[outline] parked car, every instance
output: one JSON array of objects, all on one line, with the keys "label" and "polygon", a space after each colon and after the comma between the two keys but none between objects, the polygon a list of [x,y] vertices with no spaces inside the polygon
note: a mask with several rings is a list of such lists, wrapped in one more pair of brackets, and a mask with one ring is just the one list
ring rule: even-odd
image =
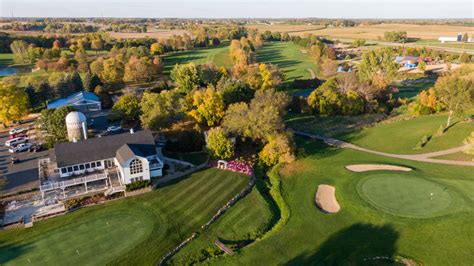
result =
[{"label": "parked car", "polygon": [[122,127],[118,125],[112,125],[114,126],[110,126],[107,128],[107,132],[117,132],[122,130]]},{"label": "parked car", "polygon": [[42,144],[40,143],[34,143],[34,145],[33,143],[29,149],[30,152],[38,152],[43,150]]},{"label": "parked car", "polygon": [[17,133],[19,134],[15,134],[9,135],[8,139],[12,139],[22,137],[26,137],[28,136],[24,133]]},{"label": "parked car", "polygon": [[10,130],[9,133],[10,135],[23,133],[27,131],[25,128],[14,128]]},{"label": "parked car", "polygon": [[28,141],[28,138],[26,137],[19,137],[12,139],[8,140],[5,142],[5,146],[10,147],[15,147],[15,146]]},{"label": "parked car", "polygon": [[32,145],[33,144],[27,143],[23,143],[19,144],[15,147],[10,148],[9,151],[11,153],[13,153],[25,151],[30,149]]}]

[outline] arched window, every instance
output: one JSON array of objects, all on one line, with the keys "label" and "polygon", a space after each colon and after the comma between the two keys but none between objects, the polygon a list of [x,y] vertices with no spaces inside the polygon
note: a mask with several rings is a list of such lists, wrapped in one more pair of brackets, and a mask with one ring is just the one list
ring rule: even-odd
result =
[{"label": "arched window", "polygon": [[135,174],[144,172],[143,171],[143,167],[142,162],[138,159],[133,159],[130,163],[130,174]]}]

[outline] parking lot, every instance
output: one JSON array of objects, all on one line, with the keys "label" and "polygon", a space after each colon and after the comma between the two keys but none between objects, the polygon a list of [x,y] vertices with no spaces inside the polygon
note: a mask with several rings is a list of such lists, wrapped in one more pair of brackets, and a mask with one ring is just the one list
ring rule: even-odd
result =
[{"label": "parking lot", "polygon": [[[7,131],[0,133],[0,174],[6,178],[6,185],[1,189],[2,194],[8,194],[15,192],[32,189],[38,187],[38,158],[49,157],[49,151],[31,152],[26,151],[13,154],[9,153],[8,149],[5,145],[5,141],[8,140],[9,133]],[[14,164],[10,164],[12,156],[16,156],[21,162]],[[25,127],[29,125],[23,125],[20,127]]]}]

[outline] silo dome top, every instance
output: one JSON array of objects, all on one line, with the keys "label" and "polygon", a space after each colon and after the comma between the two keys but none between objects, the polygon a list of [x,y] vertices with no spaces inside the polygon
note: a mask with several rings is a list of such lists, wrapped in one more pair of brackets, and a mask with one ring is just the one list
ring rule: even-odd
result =
[{"label": "silo dome top", "polygon": [[87,122],[86,116],[82,113],[81,112],[73,111],[74,112],[70,112],[66,117],[66,124],[80,124],[84,122]]}]

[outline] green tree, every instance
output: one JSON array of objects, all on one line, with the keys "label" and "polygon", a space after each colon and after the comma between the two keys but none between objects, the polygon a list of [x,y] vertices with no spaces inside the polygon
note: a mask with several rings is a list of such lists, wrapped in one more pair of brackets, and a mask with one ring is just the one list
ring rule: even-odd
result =
[{"label": "green tree", "polygon": [[140,102],[138,98],[134,96],[129,95],[125,95],[125,96],[120,97],[118,101],[113,105],[112,110],[114,112],[120,115],[124,121],[133,121],[137,119],[138,119],[140,112]]},{"label": "green tree", "polygon": [[118,83],[122,81],[124,73],[124,68],[122,60],[122,58],[110,58],[103,61],[103,70],[100,75],[101,75],[102,80],[106,83]]},{"label": "green tree", "polygon": [[469,38],[468,35],[468,34],[469,33],[465,32],[462,37],[461,41],[463,42],[467,42]]},{"label": "green tree", "polygon": [[0,82],[0,122],[6,125],[12,122],[20,119],[27,114],[28,110],[28,102],[29,102],[27,93],[21,89],[16,87],[12,84],[7,84],[4,82]]},{"label": "green tree", "polygon": [[234,153],[234,146],[231,140],[227,136],[224,130],[219,127],[212,128],[208,131],[207,140],[207,147],[212,157],[220,159],[226,159],[232,157]]},{"label": "green tree", "polygon": [[22,40],[14,40],[10,45],[11,50],[14,56],[14,61],[19,64],[29,63],[33,63],[32,62],[29,57],[28,52],[29,44]]},{"label": "green tree", "polygon": [[41,128],[47,134],[43,136],[49,146],[52,146],[53,144],[67,139],[67,131],[65,119],[68,113],[70,113],[74,108],[66,106],[55,109],[46,109],[42,111],[40,116],[36,122],[39,128]]},{"label": "green tree", "polygon": [[461,116],[464,112],[464,111],[472,106],[472,96],[474,89],[474,84],[472,80],[468,80],[457,73],[450,76],[440,77],[437,81],[434,88],[435,89],[435,93],[439,101],[445,106],[449,113],[446,125],[447,128],[451,125],[452,117],[455,116]]},{"label": "green tree", "polygon": [[170,74],[171,79],[175,82],[177,90],[183,93],[187,93],[198,88],[200,81],[198,71],[194,63],[188,63],[190,64],[179,65],[175,65]]},{"label": "green tree", "polygon": [[394,54],[391,48],[383,48],[382,49],[370,50],[366,52],[362,55],[362,60],[358,67],[358,74],[359,78],[362,82],[366,82],[370,85],[376,88],[381,90],[386,88],[394,79],[399,68],[397,64],[394,60]]},{"label": "green tree", "polygon": [[254,95],[254,90],[253,90],[241,81],[237,79],[222,78],[216,85],[218,91],[223,94],[223,99],[225,107],[228,107],[230,104],[240,102],[250,102]]},{"label": "green tree", "polygon": [[156,130],[164,128],[170,125],[173,121],[177,121],[178,119],[183,117],[184,112],[183,111],[184,100],[182,95],[176,90],[165,90],[159,93],[155,93],[145,92],[140,102],[141,113],[140,118],[141,124],[146,128]]},{"label": "green tree", "polygon": [[465,52],[463,52],[460,57],[459,60],[460,58],[461,63],[470,63],[471,61],[471,59],[469,55]]},{"label": "green tree", "polygon": [[421,61],[418,65],[418,69],[422,72],[424,73],[426,70],[426,63],[423,61]]}]

